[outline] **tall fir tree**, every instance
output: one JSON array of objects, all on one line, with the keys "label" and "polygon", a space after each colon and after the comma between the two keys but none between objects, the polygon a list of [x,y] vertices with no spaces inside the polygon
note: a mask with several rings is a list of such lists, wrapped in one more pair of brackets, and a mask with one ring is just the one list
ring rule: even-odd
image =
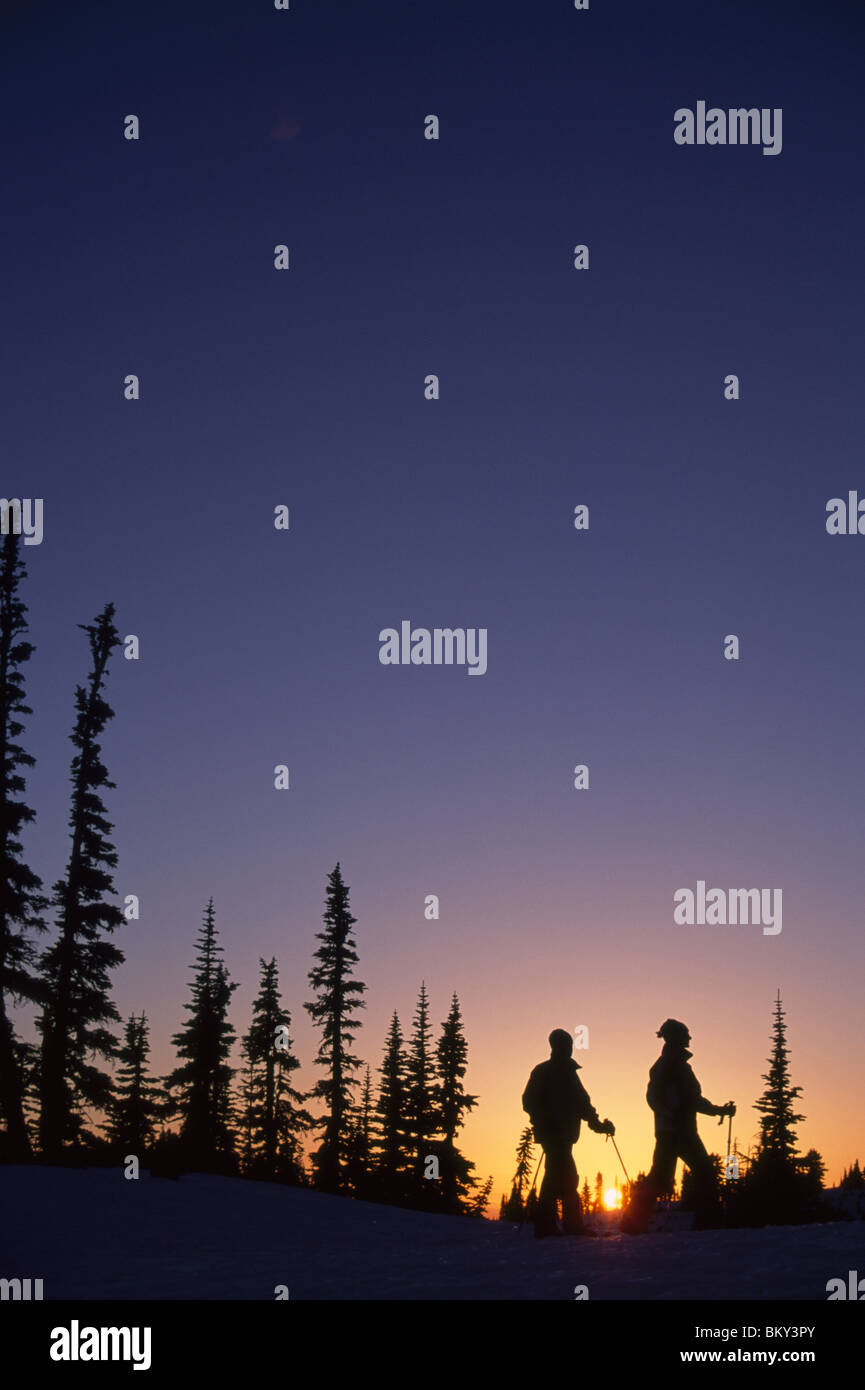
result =
[{"label": "tall fir tree", "polygon": [[794,1107],[801,1093],[801,1087],[790,1086],[789,1051],[786,1045],[786,1023],[779,990],[776,1000],[773,1027],[773,1047],[769,1062],[769,1071],[761,1077],[767,1084],[762,1097],[754,1104],[761,1116],[758,1155],[791,1163],[797,1155],[796,1125],[806,1117],[795,1112]]},{"label": "tall fir tree", "polygon": [[534,1161],[534,1138],[531,1126],[526,1126],[521,1132],[516,1151],[516,1168],[510,1194],[504,1206],[504,1217],[509,1220],[521,1220],[525,1212],[525,1198],[531,1186]]},{"label": "tall fir tree", "polygon": [[425,982],[421,982],[408,1049],[406,1074],[407,1086],[407,1116],[412,1154],[412,1165],[416,1182],[421,1184],[420,1193],[426,1192],[423,1174],[430,1141],[436,1130],[436,1094],[428,999]]},{"label": "tall fir tree", "polygon": [[358,1129],[360,1155],[365,1166],[368,1170],[371,1161],[373,1136],[373,1103],[370,1068],[366,1065],[358,1115],[357,1131]]},{"label": "tall fir tree", "polygon": [[359,960],[351,930],[356,921],[349,908],[349,892],[338,863],[329,876],[323,921],[325,929],[315,935],[321,944],[314,954],[317,964],[307,976],[318,997],[304,1006],[323,1033],[315,1062],[326,1070],[326,1076],[316,1083],[309,1095],[322,1101],[327,1113],[315,1125],[323,1130],[321,1143],[313,1158],[316,1186],[325,1191],[339,1191],[343,1183],[343,1168],[347,1152],[353,1088],[358,1084],[354,1073],[362,1064],[350,1049],[361,1022],[353,1017],[365,1005],[361,997],[366,989],[365,984],[350,977]]},{"label": "tall fir tree", "polygon": [[174,1096],[173,1116],[181,1118],[181,1137],[184,1161],[187,1167],[205,1171],[232,1172],[235,1167],[235,1145],[231,1085],[234,1069],[228,1063],[236,1033],[228,1018],[231,996],[238,985],[230,980],[222,960],[223,950],[217,941],[213,900],[209,899],[197,941],[196,973],[191,983],[191,1002],[183,1006],[190,1016],[185,1025],[172,1039],[178,1056],[187,1059],[166,1078],[166,1086]]},{"label": "tall fir tree", "polygon": [[467,1068],[467,1050],[458,998],[454,992],[447,1020],[443,1021],[441,1034],[436,1045],[435,1069],[437,1078],[434,1091],[437,1114],[437,1127],[442,1136],[440,1160],[443,1204],[446,1210],[459,1211],[474,1183],[468,1176],[473,1167],[456,1148],[455,1135],[464,1123],[466,1114],[476,1106],[478,1097],[466,1092],[463,1083]]},{"label": "tall fir tree", "polygon": [[43,1156],[55,1162],[67,1147],[90,1137],[83,1131],[85,1105],[103,1110],[111,1095],[111,1078],[88,1059],[95,1056],[111,1060],[116,1056],[118,1043],[108,1026],[121,1018],[109,994],[111,971],[123,962],[124,954],[105,937],[125,922],[120,908],[105,899],[113,891],[113,872],[118,858],[108,837],[112,829],[101,796],[102,789],[114,787],[101,760],[99,737],[113,713],[102,694],[111,653],[121,642],[113,621],[114,606],[109,603],[93,624],[79,625],[88,636],[92,664],[86,685],[75,688],[77,717],[71,740],[77,751],[71,763],[72,802],[70,816],[71,848],[65,876],[54,885],[54,901],[58,914],[59,937],[43,954],[41,962],[46,999],[37,1025],[42,1036],[40,1067],[40,1140]]},{"label": "tall fir tree", "polygon": [[36,948],[31,937],[46,930],[43,915],[48,902],[41,892],[41,879],[23,862],[22,828],[35,819],[35,813],[21,798],[26,783],[20,769],[33,766],[34,760],[17,740],[24,730],[23,718],[33,712],[26,703],[23,668],[35,649],[25,636],[28,629],[26,607],[17,592],[26,572],[19,548],[19,536],[11,530],[4,536],[0,566],[0,1114],[5,1125],[0,1154],[10,1162],[22,1162],[32,1157],[32,1145],[25,1114],[27,1075],[33,1062],[33,1049],[16,1036],[8,1008],[20,1002],[40,1003],[43,998],[40,981],[35,970]]},{"label": "tall fir tree", "polygon": [[352,1112],[350,1120],[347,1159],[345,1169],[346,1184],[354,1196],[364,1198],[371,1194],[372,1145],[373,1139],[373,1102],[370,1069],[366,1065],[360,1100]]},{"label": "tall fir tree", "polygon": [[244,1053],[250,1066],[248,1102],[252,1127],[249,1168],[258,1175],[296,1182],[300,1179],[300,1136],[312,1119],[302,1107],[305,1096],[292,1086],[292,1075],[301,1065],[292,1050],[292,1041],[289,1034],[291,1019],[281,1000],[276,958],[269,961],[259,959],[260,971],[259,993],[253,1003],[253,1021],[243,1041]]},{"label": "tall fir tree", "polygon": [[247,1035],[241,1039],[240,1101],[239,1135],[240,1139],[240,1162],[242,1171],[245,1175],[252,1172],[254,1165],[253,1137],[256,1129],[256,1102],[255,1097],[257,1068],[250,1055]]},{"label": "tall fir tree", "polygon": [[516,1153],[517,1163],[514,1180],[521,1194],[530,1186],[530,1181],[534,1164],[534,1136],[532,1127],[528,1125],[522,1130],[518,1143]]},{"label": "tall fir tree", "polygon": [[407,1089],[406,1074],[407,1062],[399,1017],[394,1011],[385,1044],[383,1062],[379,1069],[380,1081],[377,1110],[378,1123],[376,1140],[377,1166],[383,1198],[394,1202],[404,1195],[405,1178],[410,1162],[407,1133]]},{"label": "tall fir tree", "polygon": [[798,1223],[820,1218],[819,1199],[821,1183],[819,1154],[806,1162],[798,1157],[796,1127],[805,1117],[794,1109],[802,1088],[790,1084],[789,1051],[786,1045],[785,1016],[779,991],[776,999],[769,1070],[763,1077],[767,1087],[755,1106],[761,1117],[757,1151],[746,1172],[728,1191],[728,1216],[736,1224],[756,1226]]},{"label": "tall fir tree", "polygon": [[155,1138],[156,1123],[163,1115],[165,1101],[158,1084],[148,1071],[148,1059],[150,1051],[149,1028],[146,1016],[143,1012],[138,1018],[133,1013],[126,1022],[123,1042],[117,1054],[118,1068],[112,1095],[106,1107],[107,1121],[104,1128],[110,1142],[124,1154],[131,1153],[140,1156],[150,1148]]}]

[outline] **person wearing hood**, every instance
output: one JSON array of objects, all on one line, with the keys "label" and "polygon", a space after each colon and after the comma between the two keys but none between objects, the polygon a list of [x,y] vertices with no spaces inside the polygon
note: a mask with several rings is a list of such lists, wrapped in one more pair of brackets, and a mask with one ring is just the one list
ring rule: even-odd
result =
[{"label": "person wearing hood", "polygon": [[562,1234],[595,1234],[584,1225],[578,1185],[578,1176],[571,1148],[579,1137],[582,1120],[595,1132],[613,1135],[616,1129],[609,1120],[601,1121],[578,1075],[579,1065],[572,1059],[573,1039],[565,1029],[555,1029],[549,1036],[551,1057],[533,1069],[522,1097],[522,1107],[529,1114],[536,1141],[541,1144],[544,1154],[544,1170],[535,1223],[535,1236],[540,1237],[560,1235],[556,1215],[557,1200],[562,1202]]},{"label": "person wearing hood", "polygon": [[735,1115],[736,1109],[733,1101],[718,1107],[703,1097],[700,1085],[689,1063],[692,1053],[687,1049],[691,1039],[687,1026],[677,1020],[667,1019],[656,1034],[665,1041],[661,1054],[650,1070],[646,1099],[654,1113],[655,1145],[651,1172],[634,1190],[619,1229],[630,1234],[645,1233],[656,1197],[673,1191],[677,1159],[682,1159],[694,1178],[696,1215],[695,1229],[717,1225],[718,1199],[716,1176],[710,1159],[697,1131],[697,1114],[725,1117]]}]

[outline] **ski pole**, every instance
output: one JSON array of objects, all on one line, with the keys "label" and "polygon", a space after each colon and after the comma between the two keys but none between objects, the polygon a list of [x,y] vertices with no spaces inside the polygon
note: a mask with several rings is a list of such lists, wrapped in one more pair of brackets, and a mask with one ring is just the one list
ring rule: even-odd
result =
[{"label": "ski pole", "polygon": [[631,1181],[630,1179],[613,1136],[607,1134],[607,1140],[612,1139],[613,1145],[624,1173],[629,1189],[631,1188]]}]

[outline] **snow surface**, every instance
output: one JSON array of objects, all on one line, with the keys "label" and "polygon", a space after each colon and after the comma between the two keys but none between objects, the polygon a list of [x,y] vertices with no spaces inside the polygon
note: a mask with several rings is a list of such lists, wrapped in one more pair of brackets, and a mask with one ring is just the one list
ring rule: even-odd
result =
[{"label": "snow surface", "polygon": [[575,1285],[587,1285],[590,1299],[826,1299],[826,1282],[858,1268],[865,1275],[865,1220],[807,1226],[705,1232],[671,1231],[638,1237],[623,1236],[611,1224],[600,1237],[535,1240],[530,1226],[420,1213],[264,1183],[196,1174],[173,1180],[143,1175],[127,1181],[120,1170],[11,1166],[0,1169],[0,1277],[43,1278],[45,1299],[273,1299],[275,1286],[288,1285],[290,1299],[575,1299]]}]

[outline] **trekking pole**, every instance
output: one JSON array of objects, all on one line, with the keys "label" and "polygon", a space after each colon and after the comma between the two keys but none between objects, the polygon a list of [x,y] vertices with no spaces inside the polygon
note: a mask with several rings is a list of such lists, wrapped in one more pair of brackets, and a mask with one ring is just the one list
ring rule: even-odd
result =
[{"label": "trekking pole", "polygon": [[607,1140],[612,1139],[613,1145],[624,1173],[629,1189],[631,1188],[631,1181],[630,1179],[613,1136],[607,1134]]}]

